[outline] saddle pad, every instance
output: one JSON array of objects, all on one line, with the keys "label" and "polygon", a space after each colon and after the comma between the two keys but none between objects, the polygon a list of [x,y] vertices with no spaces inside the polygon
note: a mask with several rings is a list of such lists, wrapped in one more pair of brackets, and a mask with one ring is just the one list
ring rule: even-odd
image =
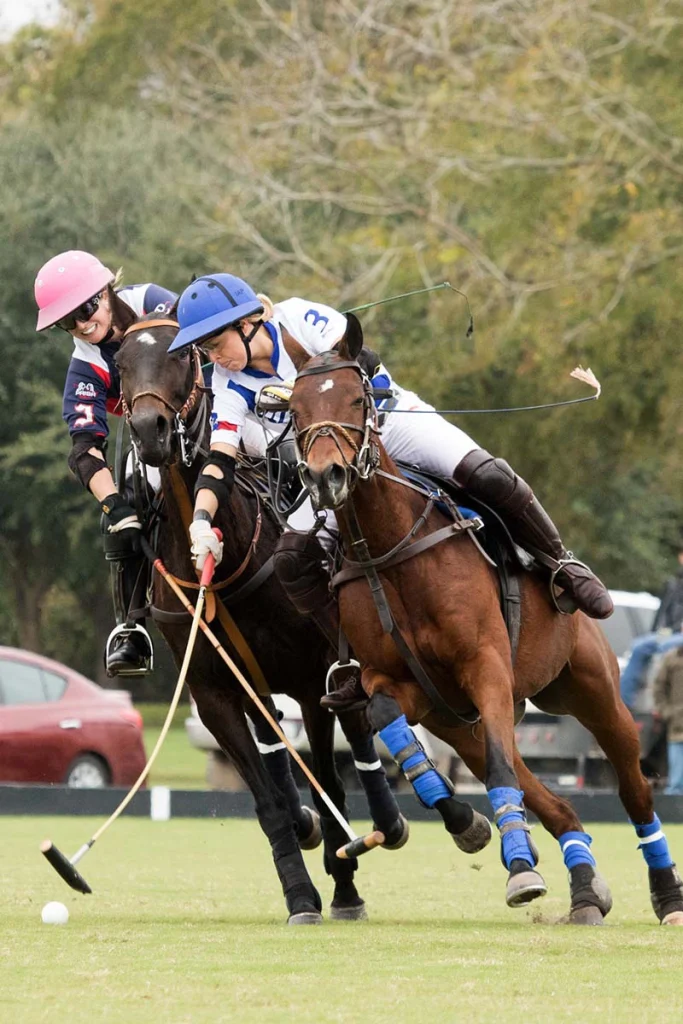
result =
[{"label": "saddle pad", "polygon": [[[434,479],[412,468],[399,464],[398,468],[402,475],[411,482],[424,489],[428,496],[434,499],[438,499],[438,495],[443,491],[438,486]],[[478,518],[478,514],[471,509],[458,504],[458,509],[464,519],[473,519]],[[435,503],[440,512],[450,518],[451,514],[448,504],[444,501],[436,500]]]}]

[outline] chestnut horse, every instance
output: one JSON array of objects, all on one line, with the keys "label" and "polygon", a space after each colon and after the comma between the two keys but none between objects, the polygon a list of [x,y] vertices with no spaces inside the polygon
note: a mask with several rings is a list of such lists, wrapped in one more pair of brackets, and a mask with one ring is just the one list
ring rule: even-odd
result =
[{"label": "chestnut horse", "polygon": [[[335,767],[333,748],[334,719],[319,707],[330,657],[325,639],[293,608],[273,573],[267,571],[280,531],[274,518],[249,487],[235,486],[229,507],[220,507],[215,520],[224,535],[224,554],[214,578],[215,598],[242,590],[260,571],[261,584],[229,608],[273,692],[287,693],[300,703],[310,744],[313,772],[336,806],[345,811],[345,794]],[[199,352],[194,348],[168,356],[167,349],[179,330],[174,321],[140,321],[129,329],[117,356],[124,410],[138,457],[144,464],[160,467],[163,502],[155,548],[168,570],[190,588],[197,585],[184,521],[191,515],[194,485],[209,444],[211,403],[201,375]],[[205,638],[200,633],[186,678],[201,718],[235,766],[254,796],[259,823],[269,840],[292,924],[320,922],[321,901],[305,867],[300,848],[313,848],[320,840],[318,815],[301,806],[286,750]],[[345,714],[340,723],[349,740],[376,827],[387,835],[387,847],[397,849],[406,841],[408,831],[379,762],[365,711]],[[361,919],[367,915],[353,881],[357,860],[341,861],[334,854],[347,837],[316,793],[312,794],[321,817],[325,866],[335,883],[331,917],[339,919]],[[154,617],[178,664],[184,656],[191,620],[164,581],[155,573],[152,580],[151,603]],[[211,625],[228,651],[234,651],[217,618]],[[250,667],[238,654],[239,668],[248,673]],[[246,714],[254,721],[256,741],[249,728]],[[229,578],[236,579],[230,587],[220,587]],[[277,715],[272,699],[268,698],[270,712]]]},{"label": "chestnut horse", "polygon": [[[660,922],[683,924],[683,890],[653,807],[652,790],[640,771],[638,734],[633,719],[620,698],[617,661],[597,623],[581,613],[562,615],[551,604],[546,581],[527,571],[521,581],[522,620],[515,662],[501,611],[496,573],[462,525],[454,526],[450,536],[431,546],[420,541],[453,523],[404,478],[381,444],[371,386],[356,360],[363,342],[360,324],[350,315],[346,333],[337,351],[313,358],[299,373],[289,403],[299,450],[301,476],[316,506],[335,510],[346,559],[339,594],[342,627],[362,667],[362,684],[370,697],[369,717],[424,803],[432,806],[445,791],[434,768],[414,740],[409,724],[419,722],[452,746],[487,789],[501,837],[502,860],[508,871],[507,904],[516,907],[546,893],[545,883],[536,869],[538,854],[529,838],[524,803],[559,842],[570,876],[570,922],[600,924],[612,906],[608,887],[597,871],[590,840],[570,803],[547,789],[526,767],[514,743],[515,714],[529,697],[545,712],[574,715],[594,736],[616,771],[620,798],[635,829],[648,867],[652,903]],[[389,629],[395,624],[399,630],[400,651]],[[406,558],[411,544],[420,550]],[[420,789],[423,778],[433,787]]]}]

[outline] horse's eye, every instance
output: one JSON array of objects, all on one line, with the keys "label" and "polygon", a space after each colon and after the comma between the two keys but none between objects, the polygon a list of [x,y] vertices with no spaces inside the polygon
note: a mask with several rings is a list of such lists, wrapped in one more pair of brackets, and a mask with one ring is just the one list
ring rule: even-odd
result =
[{"label": "horse's eye", "polygon": [[351,403],[352,407],[360,407],[362,406],[364,402],[364,397],[360,396],[356,398]]}]

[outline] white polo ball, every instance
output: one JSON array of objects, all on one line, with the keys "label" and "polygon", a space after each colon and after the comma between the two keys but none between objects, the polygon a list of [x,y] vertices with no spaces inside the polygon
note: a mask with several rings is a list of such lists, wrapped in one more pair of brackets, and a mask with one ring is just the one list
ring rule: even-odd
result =
[{"label": "white polo ball", "polygon": [[69,912],[66,906],[60,902],[55,901],[51,901],[44,906],[41,913],[42,922],[48,924],[56,924],[60,925],[68,923],[69,918]]}]

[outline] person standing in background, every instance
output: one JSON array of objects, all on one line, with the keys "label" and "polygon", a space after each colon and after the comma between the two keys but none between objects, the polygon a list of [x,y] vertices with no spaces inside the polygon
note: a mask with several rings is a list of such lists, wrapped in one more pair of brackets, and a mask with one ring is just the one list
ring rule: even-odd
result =
[{"label": "person standing in background", "polygon": [[654,705],[654,714],[662,719],[667,726],[668,772],[668,785],[664,793],[683,795],[683,647],[678,647],[669,651],[665,654],[655,679],[653,695]]}]

